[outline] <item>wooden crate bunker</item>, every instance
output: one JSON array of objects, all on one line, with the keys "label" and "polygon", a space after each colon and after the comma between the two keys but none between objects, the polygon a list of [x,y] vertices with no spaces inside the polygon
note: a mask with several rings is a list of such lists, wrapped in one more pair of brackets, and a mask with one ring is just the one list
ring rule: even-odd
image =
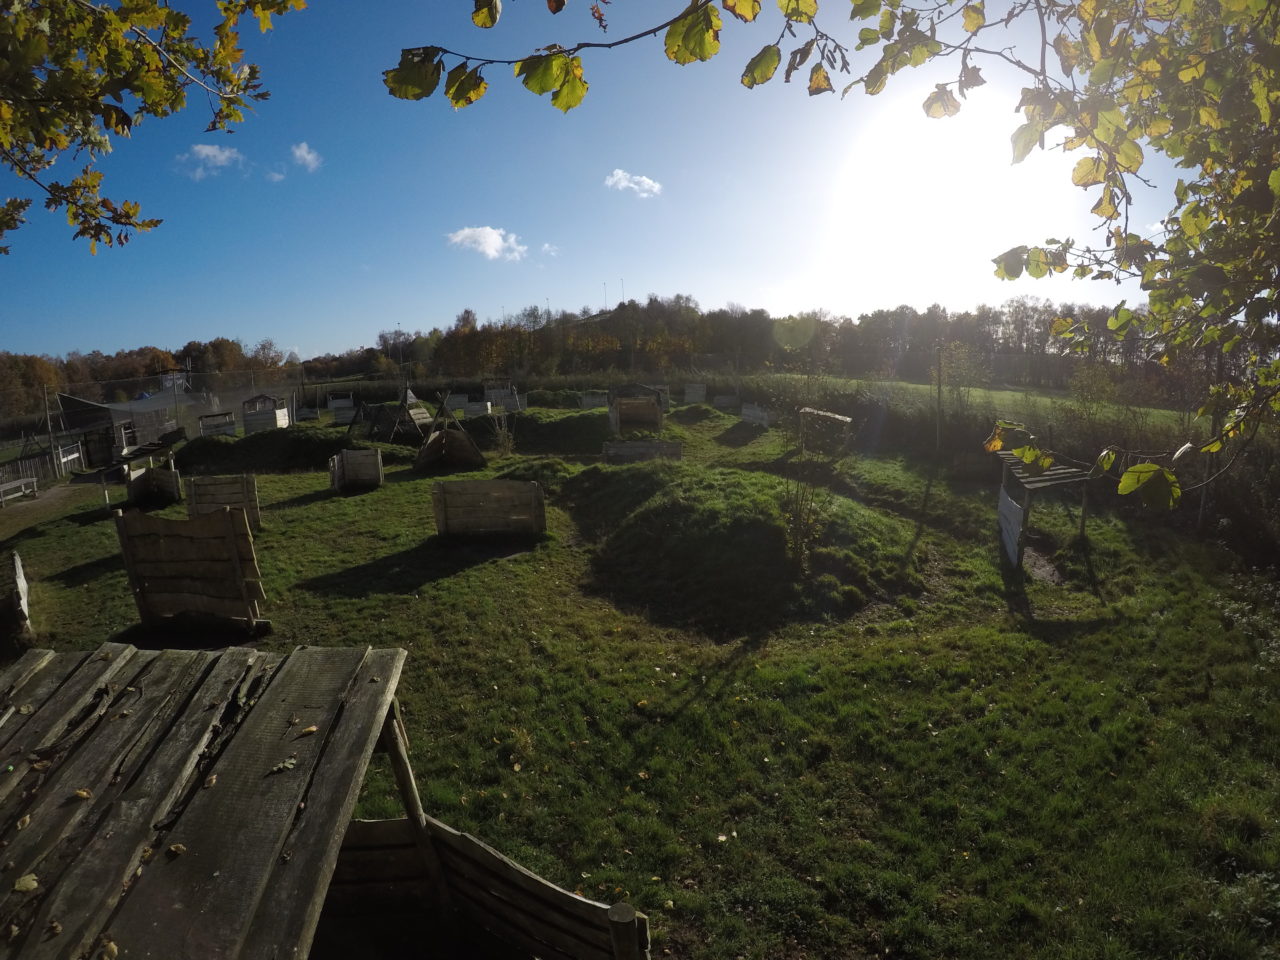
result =
[{"label": "wooden crate bunker", "polygon": [[128,579],[142,622],[149,624],[166,617],[189,613],[204,614],[243,622],[251,631],[268,625],[259,616],[259,602],[266,598],[245,511],[225,509],[185,521],[146,515],[138,510],[115,511],[116,525]]},{"label": "wooden crate bunker", "polygon": [[244,401],[242,405],[242,419],[245,435],[272,429],[289,427],[290,423],[288,404],[284,399],[265,394],[259,394]]},{"label": "wooden crate bunker", "polygon": [[657,389],[638,384],[629,384],[609,389],[609,415],[610,425],[614,433],[621,436],[634,430],[661,432],[663,423],[662,393]]},{"label": "wooden crate bunker", "polygon": [[376,449],[347,449],[339,451],[329,462],[331,489],[340,492],[371,489],[381,486],[384,480],[384,474],[381,450]]},{"label": "wooden crate bunker", "polygon": [[[1082,469],[1065,465],[1055,464],[1038,474],[1030,470],[1022,459],[1009,450],[996,453],[1003,465],[998,507],[998,522],[1001,542],[1005,555],[1013,566],[1020,569],[1025,549],[1025,537],[1034,493],[1049,488],[1078,483],[1081,487],[1081,508],[1078,533],[1084,535],[1087,510],[1087,483],[1090,474]],[[1015,486],[1022,489],[1021,504],[1015,497]]]},{"label": "wooden crate bunker", "polygon": [[167,504],[180,502],[182,498],[182,485],[179,473],[169,460],[169,466],[156,466],[151,464],[150,457],[146,466],[137,461],[124,464],[124,472],[128,499],[135,504]]},{"label": "wooden crate bunker", "polygon": [[469,480],[465,481],[441,481],[434,484],[432,496],[436,529],[441,536],[501,535],[534,536],[544,533],[546,528],[545,505],[542,490],[536,482],[507,480]]},{"label": "wooden crate bunker", "polygon": [[[10,772],[0,780],[0,801],[11,811],[0,826],[7,867],[15,882],[0,909],[7,936],[0,939],[0,959],[47,960],[107,956],[202,960],[242,958],[386,958],[418,955],[563,960],[641,960],[648,957],[648,921],[624,903],[610,906],[582,899],[531,874],[481,843],[425,816],[415,782],[395,695],[407,655],[399,649],[301,647],[288,654],[235,647],[219,651],[147,650],[109,642],[93,652],[29,651],[0,674],[0,696],[12,709],[0,731],[0,759]],[[350,820],[371,755],[385,750],[407,818],[369,823]]]},{"label": "wooden crate bunker", "polygon": [[255,531],[261,529],[261,517],[258,500],[256,477],[250,473],[245,475],[188,477],[185,481],[185,488],[189,519],[227,508],[240,509],[245,512],[250,528]]}]

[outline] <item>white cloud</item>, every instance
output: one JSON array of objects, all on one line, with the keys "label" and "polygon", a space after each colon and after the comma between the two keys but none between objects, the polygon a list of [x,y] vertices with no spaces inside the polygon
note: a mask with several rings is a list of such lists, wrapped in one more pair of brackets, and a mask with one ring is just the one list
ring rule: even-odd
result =
[{"label": "white cloud", "polygon": [[314,173],[323,164],[323,158],[305,142],[292,145],[291,150],[294,162],[303,167],[309,172]]},{"label": "white cloud", "polygon": [[660,195],[662,191],[662,185],[649,177],[631,174],[621,169],[615,169],[605,178],[604,186],[618,190],[632,190],[641,198],[648,198]]},{"label": "white cloud", "polygon": [[267,172],[265,175],[267,180],[271,182],[276,183],[283,181],[287,176],[283,171],[273,170]]},{"label": "white cloud", "polygon": [[193,180],[200,181],[207,176],[216,175],[224,168],[233,164],[242,165],[245,159],[241,153],[234,148],[220,146],[213,144],[193,144],[189,152],[178,156],[178,160],[189,165],[188,174]]},{"label": "white cloud", "polygon": [[527,246],[520,244],[518,236],[503,229],[484,226],[464,228],[446,235],[450,244],[475,250],[490,260],[502,258],[517,261],[523,259],[528,250]]},{"label": "white cloud", "polygon": [[545,255],[551,257],[556,257],[559,255],[560,251],[559,247],[553,244],[547,243],[543,243],[540,251]]}]

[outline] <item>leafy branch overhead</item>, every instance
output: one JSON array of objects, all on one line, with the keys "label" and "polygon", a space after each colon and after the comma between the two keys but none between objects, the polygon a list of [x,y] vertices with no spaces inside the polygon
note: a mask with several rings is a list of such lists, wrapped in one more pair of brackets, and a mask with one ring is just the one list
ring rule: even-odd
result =
[{"label": "leafy branch overhead", "polygon": [[[1280,276],[1280,42],[1280,5],[1271,0],[728,0],[695,0],[666,7],[670,19],[621,40],[554,44],[515,61],[468,57],[439,47],[410,47],[386,77],[391,94],[417,100],[435,90],[442,71],[463,68],[476,82],[444,89],[455,108],[474,103],[482,93],[481,70],[510,63],[526,87],[566,111],[580,104],[587,90],[581,58],[591,51],[661,36],[667,59],[682,65],[715,57],[725,28],[777,31],[743,66],[740,81],[749,90],[807,68],[809,96],[834,91],[833,75],[845,75],[842,97],[856,90],[875,96],[900,72],[932,62],[951,65],[951,79],[931,83],[921,106],[931,119],[955,116],[993,67],[1024,78],[1010,135],[1011,160],[1017,164],[1038,148],[1078,152],[1069,186],[1086,191],[1101,239],[1084,247],[1067,238],[1016,244],[993,259],[997,277],[1069,275],[1104,280],[1138,279],[1149,300],[1142,311],[1119,304],[1106,325],[1067,324],[1057,332],[1082,350],[1101,337],[1137,342],[1154,363],[1206,348],[1224,352],[1230,359],[1201,412],[1214,421],[1220,444],[1246,439],[1280,413]],[[1140,228],[1129,221],[1135,186],[1151,186],[1143,172],[1150,153],[1162,153],[1185,171],[1172,190],[1169,212],[1156,227]],[[1151,500],[1176,501],[1179,489],[1169,467],[1137,471],[1130,465],[1124,486]],[[473,0],[475,24],[493,28],[502,14],[499,0]],[[566,0],[547,0],[552,15],[567,8]],[[598,26],[606,27],[598,2],[590,10]]]},{"label": "leafy branch overhead", "polygon": [[[248,16],[263,31],[271,29],[273,16],[304,7],[304,0],[222,0],[210,43],[193,34],[191,17],[157,0],[134,0],[116,5],[80,0],[44,0],[38,3],[9,3],[0,23],[0,165],[44,194],[47,209],[64,211],[76,237],[89,239],[91,247],[126,243],[135,232],[151,230],[161,221],[142,217],[138,203],[112,200],[101,193],[102,174],[93,168],[94,161],[112,148],[112,137],[125,137],[147,117],[165,118],[186,106],[188,92],[195,90],[207,97],[212,107],[208,131],[226,130],[242,120],[251,103],[267,98],[256,66],[244,63],[238,36],[239,21]],[[7,198],[0,207],[0,238],[23,223],[31,198]],[[88,158],[78,174],[65,182],[46,177],[57,160],[68,153]]]}]

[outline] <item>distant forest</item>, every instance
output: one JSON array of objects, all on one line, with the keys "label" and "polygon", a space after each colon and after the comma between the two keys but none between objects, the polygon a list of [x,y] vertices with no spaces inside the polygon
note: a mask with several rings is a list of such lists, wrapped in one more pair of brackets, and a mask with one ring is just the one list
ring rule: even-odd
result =
[{"label": "distant forest", "polygon": [[[734,306],[704,312],[689,295],[626,301],[603,313],[558,311],[532,306],[498,320],[481,321],[467,308],[446,329],[381,331],[374,345],[306,359],[282,352],[270,338],[251,346],[224,337],[190,342],[175,350],[146,346],[110,354],[72,352],[60,357],[0,353],[0,420],[42,414],[46,388],[97,401],[121,401],[156,388],[157,376],[180,370],[191,375],[180,379],[195,390],[356,378],[428,380],[472,380],[487,376],[511,377],[522,382],[557,376],[574,378],[609,371],[647,375],[671,372],[819,372],[835,376],[928,382],[941,354],[945,380],[970,386],[1063,388],[1082,365],[1109,373],[1122,400],[1184,409],[1204,396],[1206,384],[1228,374],[1212,347],[1160,365],[1145,361],[1142,341],[1106,335],[1107,309],[1019,296],[999,306],[954,313],[937,304],[921,312],[908,306],[879,310],[852,319],[817,311],[775,319],[767,311]],[[1069,343],[1054,334],[1066,319],[1104,332],[1072,354]]]}]

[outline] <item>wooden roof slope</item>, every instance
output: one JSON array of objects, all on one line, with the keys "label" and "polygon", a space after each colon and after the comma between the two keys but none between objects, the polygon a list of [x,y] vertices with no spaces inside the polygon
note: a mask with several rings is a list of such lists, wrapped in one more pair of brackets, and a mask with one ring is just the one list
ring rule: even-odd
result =
[{"label": "wooden roof slope", "polygon": [[105,955],[134,958],[306,957],[334,864],[372,752],[388,714],[406,653],[400,649],[300,648],[287,655],[234,647],[221,651],[145,651],[109,642],[93,653],[32,650],[0,674],[0,772],[0,836],[6,853],[0,874],[0,956],[36,960]]}]

